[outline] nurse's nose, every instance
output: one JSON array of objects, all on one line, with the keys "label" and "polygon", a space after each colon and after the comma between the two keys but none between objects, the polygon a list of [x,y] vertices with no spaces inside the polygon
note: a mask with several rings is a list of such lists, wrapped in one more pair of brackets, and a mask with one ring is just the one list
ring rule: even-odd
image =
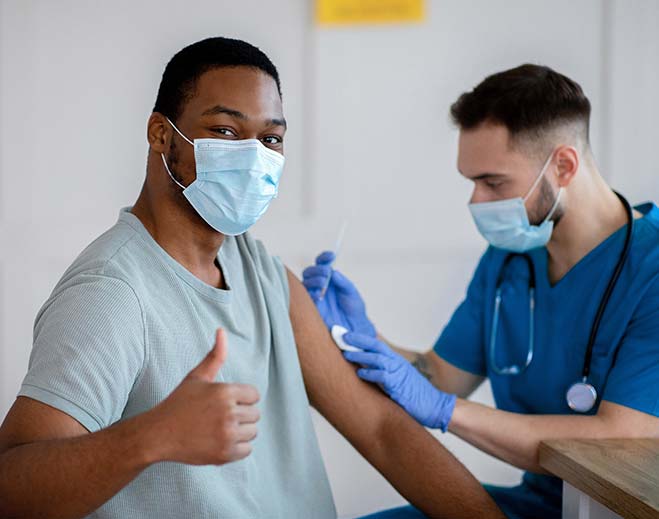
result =
[{"label": "nurse's nose", "polygon": [[481,189],[477,186],[476,186],[473,191],[470,199],[468,204],[476,204],[484,202],[492,201],[492,198],[485,193],[485,190]]}]

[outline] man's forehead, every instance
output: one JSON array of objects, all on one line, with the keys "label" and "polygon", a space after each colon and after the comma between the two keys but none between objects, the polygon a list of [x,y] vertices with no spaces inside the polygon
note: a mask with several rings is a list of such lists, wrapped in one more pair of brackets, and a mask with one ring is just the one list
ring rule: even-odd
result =
[{"label": "man's forehead", "polygon": [[264,72],[254,68],[241,66],[216,68],[203,73],[197,80],[193,94],[188,103],[190,111],[196,115],[213,115],[224,112],[216,107],[225,107],[240,113],[251,119],[270,119],[283,117],[283,109],[280,95],[274,78]]}]

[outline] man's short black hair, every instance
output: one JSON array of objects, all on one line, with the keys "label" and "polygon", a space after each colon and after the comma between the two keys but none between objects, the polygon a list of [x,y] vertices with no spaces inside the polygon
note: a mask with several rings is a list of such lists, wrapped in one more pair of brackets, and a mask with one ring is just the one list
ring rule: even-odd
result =
[{"label": "man's short black hair", "polygon": [[221,37],[212,37],[192,44],[182,49],[173,56],[164,70],[153,111],[165,115],[175,121],[181,113],[184,103],[193,96],[197,80],[204,73],[214,68],[246,66],[261,70],[272,77],[275,81],[281,97],[281,87],[278,71],[266,54],[256,47],[246,42],[240,40]]},{"label": "man's short black hair", "polygon": [[565,125],[576,125],[580,136],[588,143],[589,124],[591,105],[578,83],[548,67],[530,64],[525,64],[515,68],[491,75],[469,92],[463,93],[451,107],[451,114],[453,121],[459,128],[467,130],[472,129],[484,122],[489,122],[504,125],[509,131],[512,140],[538,139],[555,129]]}]

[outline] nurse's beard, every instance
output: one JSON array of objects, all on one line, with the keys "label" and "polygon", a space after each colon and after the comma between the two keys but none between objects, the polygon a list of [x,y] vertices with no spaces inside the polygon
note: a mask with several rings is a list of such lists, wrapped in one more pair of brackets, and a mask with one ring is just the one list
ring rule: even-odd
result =
[{"label": "nurse's beard", "polygon": [[[529,209],[529,222],[533,225],[540,225],[544,220],[551,210],[555,202],[558,195],[558,191],[554,191],[551,185],[547,179],[543,177],[539,186],[539,196],[534,207]],[[554,212],[551,219],[554,223],[554,227],[558,223],[564,214],[563,201],[561,200]]]}]

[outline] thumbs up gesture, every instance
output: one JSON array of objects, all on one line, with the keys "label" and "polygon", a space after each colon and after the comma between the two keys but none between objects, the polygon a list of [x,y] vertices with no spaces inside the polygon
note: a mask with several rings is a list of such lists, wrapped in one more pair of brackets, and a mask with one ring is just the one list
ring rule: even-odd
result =
[{"label": "thumbs up gesture", "polygon": [[256,424],[259,418],[259,412],[255,405],[259,399],[258,391],[253,386],[242,384],[231,384],[214,382],[227,356],[226,333],[218,328],[214,346],[199,364],[187,375],[176,389],[162,402],[149,412],[154,440],[160,442],[159,461],[174,461],[196,465],[220,465],[247,457],[252,449],[250,442],[257,436]]}]

